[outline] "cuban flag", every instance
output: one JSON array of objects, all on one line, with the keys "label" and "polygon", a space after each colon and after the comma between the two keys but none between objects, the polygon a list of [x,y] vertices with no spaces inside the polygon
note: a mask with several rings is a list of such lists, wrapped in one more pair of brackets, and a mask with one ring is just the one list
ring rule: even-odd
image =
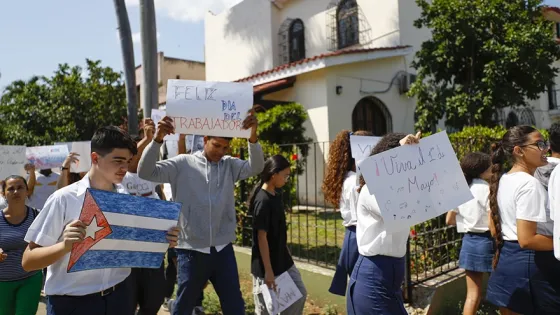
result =
[{"label": "cuban flag", "polygon": [[84,241],[74,244],[70,256],[67,272],[75,272],[87,270],[109,268],[139,267],[144,268],[159,268],[169,245],[166,238],[168,230],[177,225],[181,207],[180,203],[92,189],[87,189],[80,217],[80,219],[87,227]]}]

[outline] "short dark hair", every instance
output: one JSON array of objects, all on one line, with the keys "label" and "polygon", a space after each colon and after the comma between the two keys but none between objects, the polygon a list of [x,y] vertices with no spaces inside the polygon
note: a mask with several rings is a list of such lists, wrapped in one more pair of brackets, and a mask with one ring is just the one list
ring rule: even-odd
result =
[{"label": "short dark hair", "polygon": [[97,129],[92,138],[91,143],[91,152],[95,152],[103,156],[108,154],[115,149],[128,149],[133,155],[137,155],[137,146],[135,142],[128,133],[118,127],[114,126],[108,126]]},{"label": "short dark hair", "polygon": [[548,130],[549,136],[550,148],[553,152],[560,153],[560,123],[553,123],[549,129]]},{"label": "short dark hair", "polygon": [[208,139],[216,138],[220,138],[228,141],[234,140],[233,139],[232,137],[228,137],[212,136],[207,136]]}]

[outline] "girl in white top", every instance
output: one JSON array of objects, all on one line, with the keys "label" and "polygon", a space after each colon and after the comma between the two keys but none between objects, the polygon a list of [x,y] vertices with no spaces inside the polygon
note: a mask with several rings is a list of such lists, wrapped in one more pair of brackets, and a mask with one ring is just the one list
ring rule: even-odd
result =
[{"label": "girl in white top", "polygon": [[[491,229],[494,235],[496,248],[493,264],[494,270],[488,282],[487,300],[499,307],[501,314],[558,314],[560,308],[559,273],[560,267],[553,255],[552,224],[547,213],[547,195],[543,186],[533,175],[536,169],[547,164],[546,154],[548,150],[548,144],[538,130],[529,126],[515,126],[507,131],[501,142],[493,146],[492,161],[492,172],[489,201],[491,212]],[[513,167],[502,176],[504,164],[509,161]]]},{"label": "girl in white top", "polygon": [[[402,298],[401,286],[404,280],[406,247],[409,234],[408,230],[393,233],[387,232],[375,196],[371,195],[367,186],[361,177],[361,186],[357,207],[357,240],[359,256],[351,276],[347,297],[347,313],[361,315],[407,315]],[[404,144],[418,143],[420,136],[420,132],[416,136],[397,133],[392,133],[384,136],[372,151],[373,155],[389,150]]]},{"label": "girl in white top", "polygon": [[483,274],[492,272],[492,261],[494,253],[494,242],[489,230],[489,207],[488,203],[489,191],[488,182],[491,176],[491,162],[490,155],[480,152],[473,152],[465,155],[461,161],[460,165],[474,198],[460,206],[456,209],[448,212],[446,219],[447,225],[456,225],[459,233],[464,233],[459,259],[459,267],[466,271],[467,293],[462,315],[475,315],[482,299],[482,288]]},{"label": "girl in white top", "polygon": [[354,133],[348,130],[342,130],[330,146],[328,163],[326,173],[322,187],[326,200],[333,205],[338,205],[346,230],[341,252],[334,277],[328,292],[342,296],[346,296],[347,281],[352,272],[359,255],[356,240],[356,208],[358,197],[358,191],[355,160],[352,157],[350,139],[350,135],[361,136],[373,136],[372,132],[362,131],[358,131]]}]

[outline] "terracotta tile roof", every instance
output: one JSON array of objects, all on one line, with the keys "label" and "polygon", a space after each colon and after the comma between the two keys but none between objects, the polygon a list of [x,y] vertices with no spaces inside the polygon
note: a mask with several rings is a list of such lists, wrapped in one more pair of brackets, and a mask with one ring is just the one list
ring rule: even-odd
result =
[{"label": "terracotta tile roof", "polygon": [[340,50],[332,52],[325,53],[312,57],[306,58],[301,60],[286,64],[278,66],[269,70],[254,74],[250,76],[240,79],[239,79],[234,82],[243,82],[247,81],[263,76],[293,67],[306,63],[320,59],[336,56],[353,54],[364,53],[379,51],[384,51],[395,50],[409,48],[412,46],[395,46],[393,47],[382,47],[363,49],[348,49]]},{"label": "terracotta tile roof", "polygon": [[545,8],[544,6],[544,11],[547,12],[551,11],[552,12],[559,14],[560,14],[560,8],[557,7],[547,6]]}]

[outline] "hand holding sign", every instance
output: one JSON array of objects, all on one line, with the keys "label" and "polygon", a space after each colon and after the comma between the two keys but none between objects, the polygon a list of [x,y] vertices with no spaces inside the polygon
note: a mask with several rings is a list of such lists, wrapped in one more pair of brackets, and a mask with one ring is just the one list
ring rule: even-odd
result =
[{"label": "hand holding sign", "polygon": [[399,141],[399,143],[401,146],[407,144],[418,144],[420,140],[421,136],[421,132],[420,131],[416,133],[416,135],[409,134],[404,138]]},{"label": "hand holding sign", "polygon": [[147,119],[144,119],[144,125],[143,129],[144,133],[144,138],[146,138],[150,140],[153,139],[155,132],[156,128],[155,124],[153,120],[149,118],[145,118]]},{"label": "hand holding sign", "polygon": [[179,228],[177,227],[171,227],[173,228],[169,229],[166,237],[169,243],[169,247],[172,248],[176,247],[178,239],[179,232]]},{"label": "hand holding sign", "polygon": [[80,155],[74,152],[71,152],[66,158],[63,163],[62,166],[62,168],[68,169],[71,167],[72,163],[77,164],[79,160],[78,158]]},{"label": "hand holding sign", "polygon": [[154,139],[155,141],[161,143],[166,135],[174,134],[175,130],[173,123],[173,121],[170,117],[166,116],[165,115],[158,123],[156,134],[155,138]]},{"label": "hand holding sign", "polygon": [[63,240],[65,249],[68,253],[72,250],[73,244],[83,241],[86,234],[86,225],[82,222],[78,220],[74,220],[74,221],[67,225],[64,230],[63,235]]}]

